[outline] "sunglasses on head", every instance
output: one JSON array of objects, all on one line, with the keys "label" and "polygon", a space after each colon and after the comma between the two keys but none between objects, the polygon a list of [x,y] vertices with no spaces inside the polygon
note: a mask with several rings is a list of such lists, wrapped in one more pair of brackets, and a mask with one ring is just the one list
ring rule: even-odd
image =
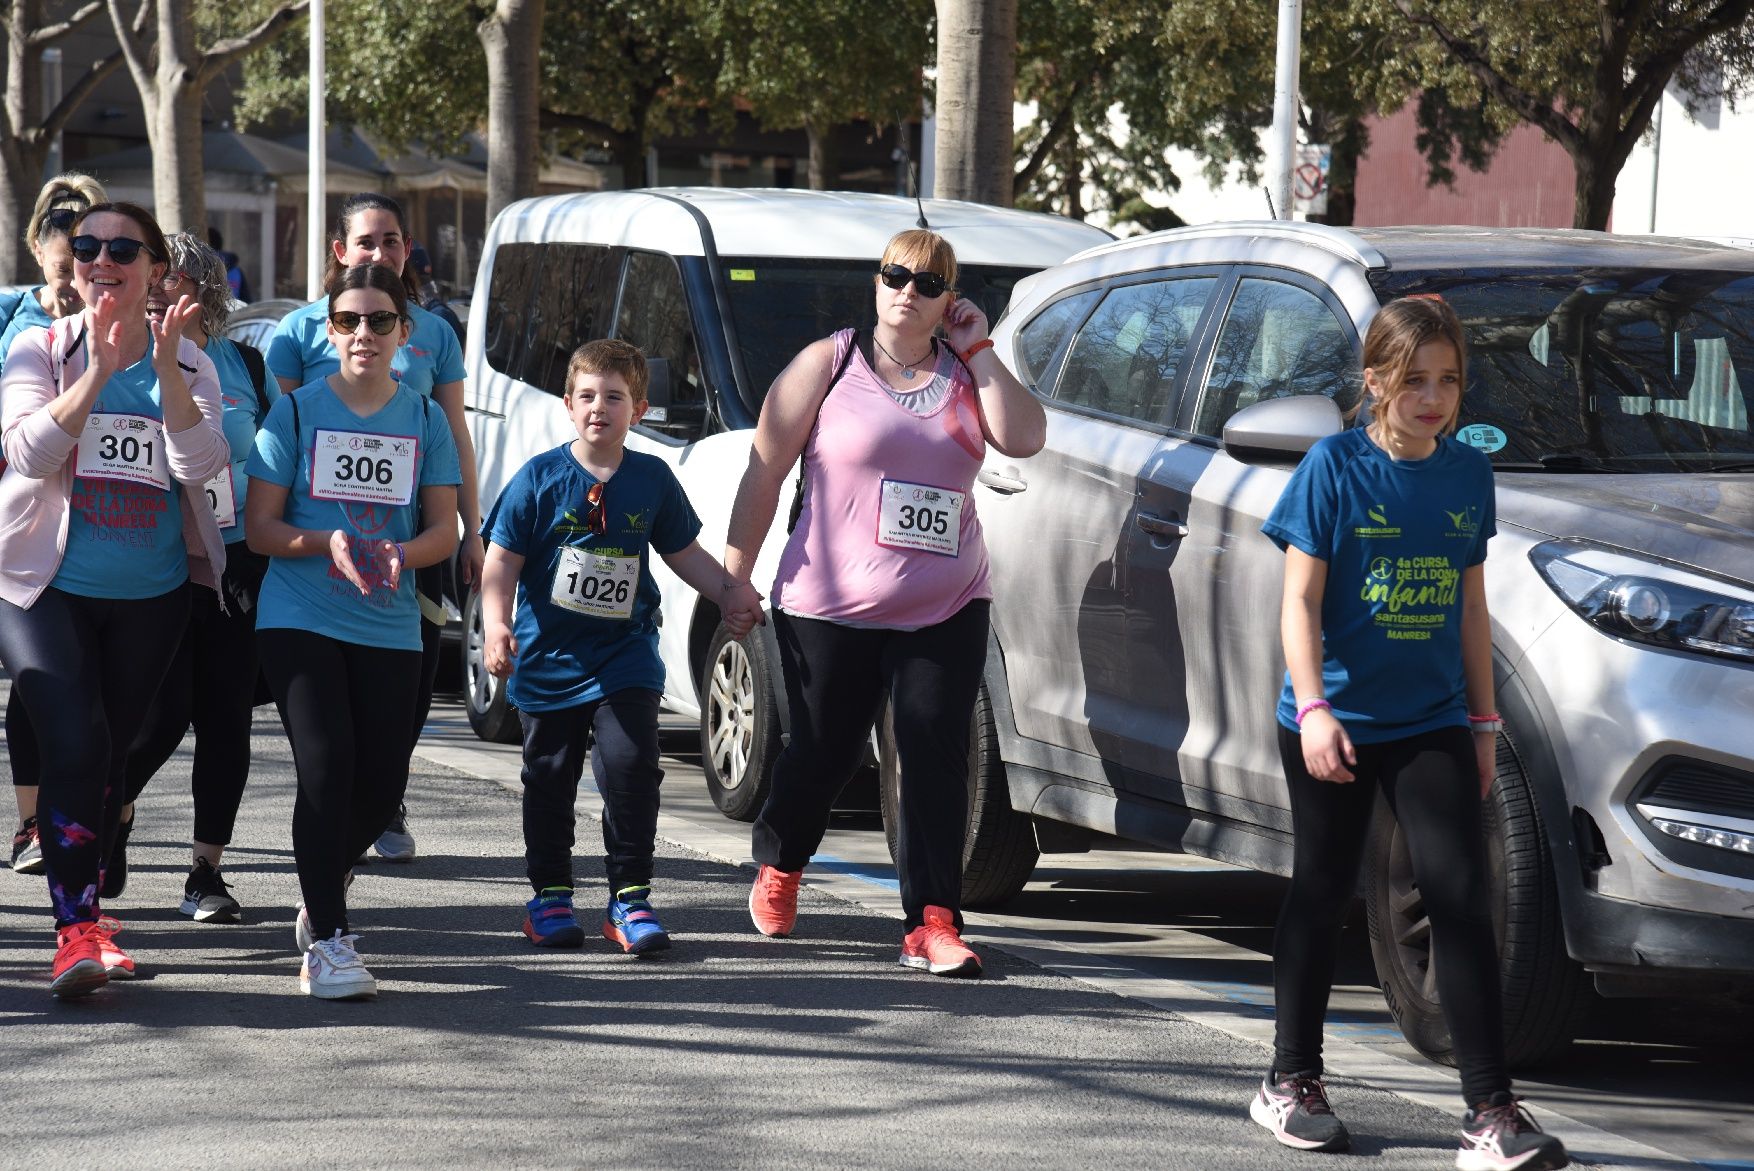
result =
[{"label": "sunglasses on head", "polygon": [[104,240],[91,235],[81,235],[70,239],[70,249],[76,261],[89,264],[97,260],[101,252],[107,249],[111,262],[121,266],[129,266],[143,251],[151,258],[156,259],[156,254],[142,241],[126,237],[121,237]]},{"label": "sunglasses on head", "polygon": [[911,281],[920,297],[934,299],[946,293],[947,283],[943,276],[930,272],[914,272],[899,264],[888,264],[880,268],[879,275],[883,283],[892,290],[903,290]]},{"label": "sunglasses on head", "polygon": [[390,334],[401,321],[400,315],[394,310],[381,310],[366,314],[350,311],[336,311],[331,313],[328,319],[331,325],[341,333],[354,334],[362,320],[366,322],[371,332],[381,336]]},{"label": "sunglasses on head", "polygon": [[46,212],[39,228],[39,237],[46,228],[62,235],[68,233],[84,209],[72,207],[57,207]]},{"label": "sunglasses on head", "polygon": [[585,499],[588,506],[585,516],[585,524],[595,535],[603,535],[606,530],[606,517],[602,502],[605,484],[600,481],[592,485],[587,491]]}]

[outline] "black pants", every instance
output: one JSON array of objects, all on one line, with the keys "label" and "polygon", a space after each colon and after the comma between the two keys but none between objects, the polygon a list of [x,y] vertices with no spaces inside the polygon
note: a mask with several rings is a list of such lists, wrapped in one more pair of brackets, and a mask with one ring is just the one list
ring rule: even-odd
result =
[{"label": "black pants", "polygon": [[28,713],[18,690],[15,685],[10,692],[4,718],[4,724],[13,786],[32,787],[38,785],[40,776],[40,757],[34,732],[31,728]]},{"label": "black pants", "polygon": [[355,645],[305,630],[271,628],[257,632],[262,667],[277,704],[294,756],[298,782],[293,821],[293,848],[302,891],[314,936],[323,940],[339,930],[346,934],[345,875],[389,824],[405,794],[412,744],[409,734],[419,686],[420,652]]},{"label": "black pants", "polygon": [[602,799],[606,873],[611,892],[651,883],[660,786],[664,774],[659,764],[658,721],[660,694],[650,690],[632,689],[614,692],[602,700],[556,711],[521,714],[524,735],[522,812],[528,877],[536,893],[549,886],[573,886],[574,806],[588,746],[593,776]]},{"label": "black pants", "polygon": [[193,590],[188,627],[127,762],[125,804],[134,802],[183,741],[191,725],[196,735],[192,773],[194,841],[221,846],[229,844],[250,769],[251,729],[259,664],[256,644],[254,599],[268,560],[237,543],[230,546],[225,574],[228,612],[221,612],[218,595],[206,589]]},{"label": "black pants", "polygon": [[[440,661],[442,627],[427,620],[423,614],[420,625],[422,648],[421,654],[420,681],[411,744],[418,743],[429,715],[436,684],[436,677]],[[418,592],[435,604],[442,605],[444,575],[441,566],[435,565],[415,571]]]},{"label": "black pants", "polygon": [[985,664],[990,604],[980,599],[943,622],[917,631],[862,629],[775,612],[775,626],[791,717],[791,739],[773,768],[771,791],[752,830],[752,853],[755,861],[786,871],[801,871],[822,842],[834,799],[860,765],[884,694],[890,695],[901,774],[897,867],[907,930],[920,926],[927,905],[952,910],[960,927],[961,860],[968,813],[967,773],[971,716]]},{"label": "black pants", "polygon": [[1276,1013],[1275,1069],[1282,1073],[1321,1071],[1322,1025],[1332,982],[1338,936],[1351,906],[1379,785],[1407,838],[1417,883],[1431,926],[1440,1000],[1452,1035],[1465,1098],[1471,1106],[1510,1086],[1504,1058],[1501,998],[1473,735],[1464,728],[1446,728],[1388,743],[1356,745],[1355,782],[1343,784],[1315,780],[1304,765],[1300,735],[1281,726],[1278,741],[1289,788],[1294,837],[1294,875],[1277,923],[1274,948]]},{"label": "black pants", "polygon": [[165,594],[141,600],[94,599],[46,588],[28,611],[0,600],[0,657],[11,674],[39,746],[39,818],[45,867],[57,926],[97,918],[102,871],[119,824],[128,746],[134,741],[183,632],[189,609],[189,588],[186,583]]}]

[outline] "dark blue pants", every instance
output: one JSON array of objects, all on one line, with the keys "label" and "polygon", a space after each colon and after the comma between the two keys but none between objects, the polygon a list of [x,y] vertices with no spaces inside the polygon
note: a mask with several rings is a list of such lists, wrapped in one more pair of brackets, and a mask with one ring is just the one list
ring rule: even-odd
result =
[{"label": "dark blue pants", "polygon": [[524,734],[522,811],[528,876],[533,889],[574,885],[575,803],[587,753],[602,802],[606,873],[611,891],[651,884],[661,778],[658,736],[659,692],[628,688],[597,701],[545,713],[520,712]]}]

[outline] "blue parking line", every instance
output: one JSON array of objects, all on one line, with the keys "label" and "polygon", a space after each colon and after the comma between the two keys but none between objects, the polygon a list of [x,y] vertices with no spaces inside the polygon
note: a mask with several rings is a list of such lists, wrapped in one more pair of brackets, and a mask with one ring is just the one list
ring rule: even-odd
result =
[{"label": "blue parking line", "polygon": [[899,880],[894,875],[892,865],[850,862],[830,855],[819,854],[812,857],[810,864],[828,871],[845,875],[891,891],[899,892]]}]

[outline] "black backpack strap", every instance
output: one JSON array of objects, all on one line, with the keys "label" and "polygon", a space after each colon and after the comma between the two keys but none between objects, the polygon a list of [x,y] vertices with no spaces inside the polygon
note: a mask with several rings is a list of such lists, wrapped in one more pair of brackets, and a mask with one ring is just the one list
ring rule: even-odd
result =
[{"label": "black backpack strap", "polygon": [[258,349],[246,343],[233,342],[251,378],[258,402],[260,417],[265,420],[270,408],[270,404],[266,392],[266,379],[267,375],[264,357]]},{"label": "black backpack strap", "polygon": [[[818,415],[827,398],[843,375],[855,350],[860,350],[865,354],[868,365],[873,364],[871,344],[872,333],[862,330],[854,330],[852,338],[828,382],[828,388],[818,408]],[[805,489],[805,465],[801,457],[795,484],[794,497],[791,505],[787,527],[788,534],[794,531],[801,514]]]}]

